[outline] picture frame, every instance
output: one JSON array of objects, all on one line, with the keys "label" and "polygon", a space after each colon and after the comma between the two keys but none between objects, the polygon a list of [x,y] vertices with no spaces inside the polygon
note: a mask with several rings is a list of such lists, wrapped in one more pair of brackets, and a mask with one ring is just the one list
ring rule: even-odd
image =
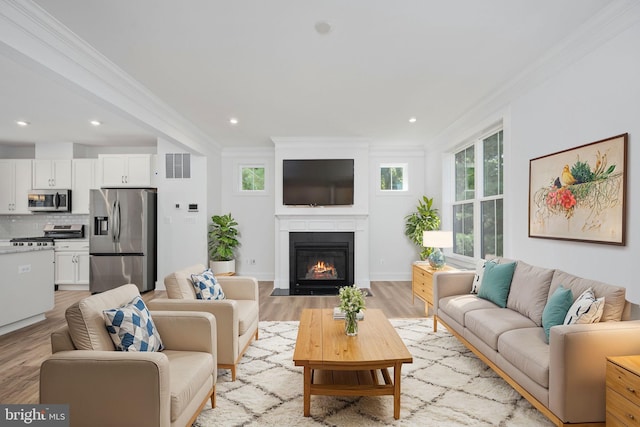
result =
[{"label": "picture frame", "polygon": [[628,133],[620,135],[532,159],[529,166],[529,237],[598,243],[624,246],[626,242],[626,202]]}]

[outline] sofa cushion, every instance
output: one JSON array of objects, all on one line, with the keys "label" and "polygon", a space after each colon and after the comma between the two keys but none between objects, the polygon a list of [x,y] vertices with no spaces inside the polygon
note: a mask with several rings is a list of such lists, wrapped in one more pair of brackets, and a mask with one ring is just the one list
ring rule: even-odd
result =
[{"label": "sofa cushion", "polygon": [[500,336],[498,342],[498,350],[501,356],[525,374],[532,380],[544,388],[548,388],[549,383],[550,348],[545,341],[545,335],[542,328],[538,327],[534,328],[524,328],[507,331]]},{"label": "sofa cushion", "polygon": [[553,275],[553,270],[530,265],[518,260],[513,276],[507,302],[507,307],[516,311],[530,318],[538,326],[542,326],[542,313],[546,304]]},{"label": "sofa cushion", "polygon": [[491,301],[502,308],[506,307],[511,282],[514,272],[516,263],[499,264],[487,263],[485,267],[485,271],[482,280],[482,284],[478,293],[479,297]]},{"label": "sofa cushion", "polygon": [[549,340],[550,327],[562,325],[569,309],[573,302],[573,297],[570,289],[565,289],[562,285],[557,288],[549,299],[543,311],[542,318],[542,322],[547,344]]},{"label": "sofa cushion", "polygon": [[201,264],[197,264],[174,272],[168,275],[164,279],[164,283],[168,298],[171,299],[196,299],[195,289],[191,280],[191,274],[195,274],[203,272],[205,270],[205,266]]},{"label": "sofa cushion", "polygon": [[191,274],[191,280],[195,290],[196,298],[203,300],[222,300],[226,298],[222,288],[216,279],[211,269],[207,269],[198,274]]},{"label": "sofa cushion", "polygon": [[215,372],[213,356],[209,353],[165,350],[163,353],[167,356],[170,364],[170,403],[171,421],[174,422],[192,402],[194,397],[207,381],[212,378],[212,372]]},{"label": "sofa cushion", "polygon": [[474,278],[472,285],[471,293],[477,294],[481,286],[484,273],[487,263],[491,262],[494,263],[498,263],[494,260],[484,260],[482,259],[477,262],[476,266],[476,270]]},{"label": "sofa cushion", "polygon": [[103,310],[106,327],[118,351],[160,351],[164,349],[161,338],[148,309],[140,296],[136,296],[131,302],[117,308]]},{"label": "sofa cushion", "polygon": [[599,322],[602,316],[604,308],[604,297],[598,298],[596,299],[592,289],[590,287],[578,297],[568,311],[563,323],[566,325],[575,324],[586,324]]},{"label": "sofa cushion", "polygon": [[466,328],[494,350],[497,350],[498,339],[502,333],[515,329],[536,327],[535,323],[530,319],[513,310],[502,308],[492,308],[490,309],[480,309],[467,312],[464,320]]},{"label": "sofa cushion", "polygon": [[622,287],[611,285],[601,282],[595,280],[585,279],[569,274],[560,270],[555,270],[551,284],[550,291],[550,295],[561,285],[571,290],[575,299],[587,289],[592,288],[596,298],[605,297],[603,315],[600,321],[617,321],[621,320],[625,305],[626,289]]},{"label": "sofa cushion", "polygon": [[65,313],[70,335],[77,350],[91,350],[112,351],[116,350],[114,344],[105,326],[105,322],[103,310],[118,307],[130,301],[139,294],[137,286],[132,284],[128,284],[108,291],[90,296],[69,307]]},{"label": "sofa cushion", "polygon": [[473,310],[492,308],[498,308],[495,304],[487,300],[483,299],[471,294],[463,294],[461,295],[457,295],[441,298],[438,303],[439,310],[444,312],[461,325],[464,326],[464,318],[466,313]]},{"label": "sofa cushion", "polygon": [[235,300],[238,310],[239,332],[239,336],[244,335],[248,331],[250,327],[258,321],[259,311],[259,303],[254,300]]}]

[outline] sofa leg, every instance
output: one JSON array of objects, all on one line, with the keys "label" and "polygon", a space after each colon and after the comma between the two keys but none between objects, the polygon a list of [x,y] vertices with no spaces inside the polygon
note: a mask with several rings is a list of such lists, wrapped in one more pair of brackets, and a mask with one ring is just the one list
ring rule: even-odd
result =
[{"label": "sofa leg", "polygon": [[258,340],[259,333],[259,329],[256,329],[255,336],[255,340]]},{"label": "sofa leg", "polygon": [[437,315],[434,314],[433,317],[433,332],[437,332]]},{"label": "sofa leg", "polygon": [[212,408],[215,408],[216,406],[216,387],[214,384],[211,396],[211,404]]},{"label": "sofa leg", "polygon": [[236,379],[236,365],[232,365],[230,369],[231,371],[231,375],[232,381],[235,381]]}]

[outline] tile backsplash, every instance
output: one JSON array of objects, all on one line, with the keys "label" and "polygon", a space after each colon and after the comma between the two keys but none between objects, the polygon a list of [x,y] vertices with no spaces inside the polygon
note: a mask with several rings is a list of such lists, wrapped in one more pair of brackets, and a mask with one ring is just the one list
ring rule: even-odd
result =
[{"label": "tile backsplash", "polygon": [[29,237],[42,236],[44,227],[48,223],[59,225],[74,224],[85,224],[85,237],[88,233],[89,215],[65,214],[32,214],[30,215],[0,215],[0,239],[8,239],[16,237]]}]

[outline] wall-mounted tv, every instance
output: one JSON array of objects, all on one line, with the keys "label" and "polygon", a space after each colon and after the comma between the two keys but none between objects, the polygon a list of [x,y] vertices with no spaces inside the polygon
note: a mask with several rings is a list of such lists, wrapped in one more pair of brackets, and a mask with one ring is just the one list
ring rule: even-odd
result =
[{"label": "wall-mounted tv", "polygon": [[354,159],[284,159],[283,164],[283,205],[290,205],[328,206],[337,205],[353,205],[354,199]]}]

